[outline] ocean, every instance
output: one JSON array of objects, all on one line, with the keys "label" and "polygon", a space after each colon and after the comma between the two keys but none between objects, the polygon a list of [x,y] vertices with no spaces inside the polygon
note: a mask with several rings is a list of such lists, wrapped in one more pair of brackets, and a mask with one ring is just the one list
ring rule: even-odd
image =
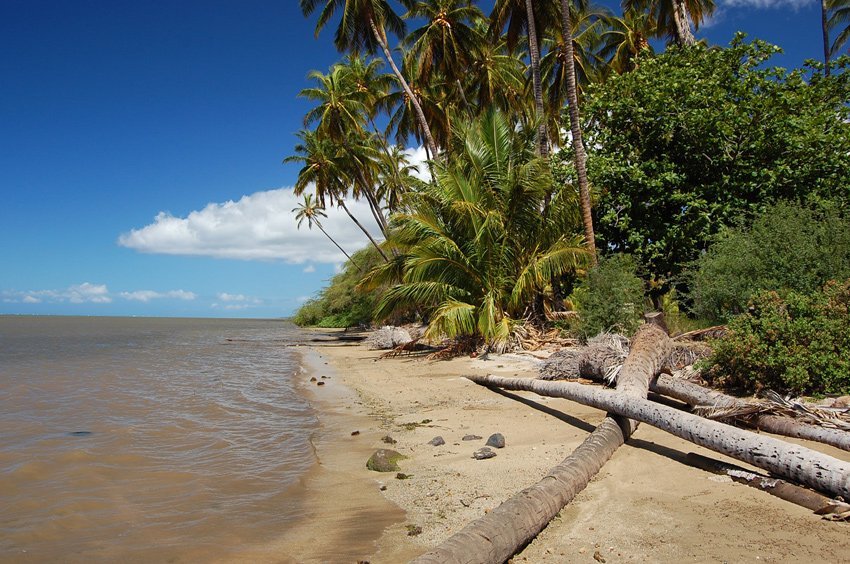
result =
[{"label": "ocean", "polygon": [[24,562],[87,561],[205,561],[235,557],[244,548],[269,542],[304,514],[301,480],[316,461],[310,438],[319,425],[316,415],[298,389],[299,357],[290,344],[300,339],[297,327],[279,320],[247,320],[0,316],[0,561]]}]

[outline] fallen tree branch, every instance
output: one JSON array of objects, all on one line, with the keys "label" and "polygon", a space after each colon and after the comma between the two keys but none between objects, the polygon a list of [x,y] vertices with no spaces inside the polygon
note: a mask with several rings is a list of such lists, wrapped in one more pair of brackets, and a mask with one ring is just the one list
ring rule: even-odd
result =
[{"label": "fallen tree branch", "polygon": [[811,449],[707,419],[646,400],[599,388],[571,382],[555,382],[532,379],[519,379],[490,376],[467,376],[471,380],[479,384],[513,390],[531,391],[545,396],[561,397],[649,424],[691,442],[766,470],[776,475],[798,482],[833,497],[840,496],[850,500],[850,464]]},{"label": "fallen tree branch", "polygon": [[[540,481],[510,498],[494,510],[469,524],[431,551],[414,560],[415,564],[503,563],[536,536],[557,514],[561,509],[575,497],[636,428],[637,423],[618,416],[608,415],[574,452],[555,467]],[[654,325],[644,325],[637,331],[631,353],[623,365],[617,387],[618,392],[624,396],[645,399],[650,381],[657,372],[670,349],[670,340],[664,331]]]}]

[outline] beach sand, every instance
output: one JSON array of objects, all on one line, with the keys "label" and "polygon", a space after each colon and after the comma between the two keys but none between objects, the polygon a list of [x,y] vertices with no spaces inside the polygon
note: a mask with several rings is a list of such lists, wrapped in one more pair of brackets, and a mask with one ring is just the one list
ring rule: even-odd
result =
[{"label": "beach sand", "polygon": [[[497,393],[469,382],[464,373],[536,376],[533,357],[513,355],[484,359],[458,358],[444,362],[407,357],[379,359],[380,353],[355,344],[314,347],[313,376],[330,376],[323,387],[307,382],[323,426],[316,443],[319,469],[307,478],[309,518],[276,543],[277,553],[298,562],[404,562],[431,548],[522,489],[540,480],[552,466],[564,459],[604,417],[603,412],[572,402],[524,393]],[[825,521],[807,510],[767,494],[681,463],[688,451],[735,462],[643,424],[629,442],[621,447],[591,482],[530,545],[514,558],[513,562],[595,562],[594,554],[609,562],[842,562],[850,552],[850,524]],[[399,463],[407,479],[366,470],[366,459],[377,448],[392,448],[409,457]],[[497,431],[505,436],[507,445],[489,460],[473,460],[472,453]],[[850,461],[850,453],[800,441],[839,458]],[[434,447],[427,442],[441,435],[446,444]],[[421,527],[421,534],[408,536],[409,526]],[[381,441],[387,434],[398,442],[393,446]],[[463,441],[464,435],[479,435],[482,439]]]}]

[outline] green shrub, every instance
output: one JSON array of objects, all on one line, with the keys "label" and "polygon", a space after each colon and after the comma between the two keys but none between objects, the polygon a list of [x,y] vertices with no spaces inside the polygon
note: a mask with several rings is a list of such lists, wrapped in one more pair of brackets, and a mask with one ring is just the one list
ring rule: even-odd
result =
[{"label": "green shrub", "polygon": [[828,279],[842,280],[850,276],[850,220],[836,211],[819,210],[788,203],[779,203],[769,208],[757,217],[751,227],[725,231],[705,254],[698,259],[689,275],[694,314],[718,322],[723,322],[746,311],[748,302],[752,295],[759,290],[793,290],[806,294],[815,293]]},{"label": "green shrub", "polygon": [[714,353],[708,361],[707,377],[713,384],[751,391],[770,388],[781,393],[810,394],[850,394],[850,278],[842,283],[830,281],[818,292],[808,295],[793,291],[778,293],[774,291],[759,292],[753,297],[749,312],[731,320],[727,336],[713,343]]},{"label": "green shrub", "polygon": [[635,331],[639,325],[643,314],[644,292],[643,283],[636,273],[636,264],[631,256],[620,254],[600,259],[598,266],[588,271],[587,275],[573,294],[573,299],[577,304],[581,319],[580,332],[586,336],[593,336],[602,331],[614,331],[629,335]]}]

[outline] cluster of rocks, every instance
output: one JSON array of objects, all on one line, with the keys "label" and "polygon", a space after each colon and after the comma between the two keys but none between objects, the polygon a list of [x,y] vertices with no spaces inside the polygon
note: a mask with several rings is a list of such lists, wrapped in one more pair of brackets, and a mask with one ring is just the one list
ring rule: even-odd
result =
[{"label": "cluster of rocks", "polygon": [[[399,472],[398,461],[408,458],[395,450],[382,448],[375,451],[368,460],[366,465],[369,470],[380,472]],[[500,433],[494,433],[487,439],[485,446],[475,451],[472,456],[478,461],[495,457],[496,453],[492,449],[500,449],[505,447],[505,436]],[[426,443],[436,447],[446,444],[443,436],[436,436]],[[470,434],[465,436],[460,440],[467,441],[482,440],[481,436]],[[396,441],[388,435],[381,440],[388,444],[395,444]],[[398,479],[405,479],[410,476],[400,473],[396,475]]]}]

